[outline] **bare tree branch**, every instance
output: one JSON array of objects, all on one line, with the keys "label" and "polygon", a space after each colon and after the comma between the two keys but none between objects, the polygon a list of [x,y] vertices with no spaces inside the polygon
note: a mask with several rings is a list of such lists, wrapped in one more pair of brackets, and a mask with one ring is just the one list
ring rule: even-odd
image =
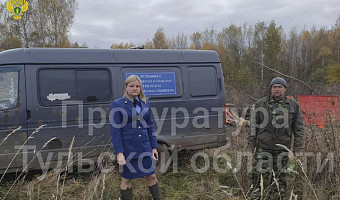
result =
[{"label": "bare tree branch", "polygon": [[312,88],[304,82],[300,80],[295,78],[282,73],[267,66],[263,64],[256,61],[253,61],[256,63],[266,68],[279,74],[285,77],[291,78],[292,79],[301,83],[307,87],[312,91],[316,93],[318,95],[320,94],[318,93]]}]

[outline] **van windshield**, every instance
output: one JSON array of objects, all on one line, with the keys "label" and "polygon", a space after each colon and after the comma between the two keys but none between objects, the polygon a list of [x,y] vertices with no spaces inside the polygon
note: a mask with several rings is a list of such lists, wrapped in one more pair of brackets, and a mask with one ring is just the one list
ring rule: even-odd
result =
[{"label": "van windshield", "polygon": [[0,110],[4,110],[11,109],[17,107],[18,101],[18,81],[19,73],[18,71],[0,70]]}]

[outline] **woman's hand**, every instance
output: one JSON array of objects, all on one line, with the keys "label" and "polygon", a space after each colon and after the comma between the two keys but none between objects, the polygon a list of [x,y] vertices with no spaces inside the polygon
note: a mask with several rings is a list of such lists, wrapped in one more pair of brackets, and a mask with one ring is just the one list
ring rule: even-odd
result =
[{"label": "woman's hand", "polygon": [[152,150],[153,158],[154,160],[158,160],[158,152],[156,148],[155,148],[153,149]]},{"label": "woman's hand", "polygon": [[117,163],[120,165],[125,165],[126,164],[125,155],[124,157],[123,153],[118,153],[117,156]]}]

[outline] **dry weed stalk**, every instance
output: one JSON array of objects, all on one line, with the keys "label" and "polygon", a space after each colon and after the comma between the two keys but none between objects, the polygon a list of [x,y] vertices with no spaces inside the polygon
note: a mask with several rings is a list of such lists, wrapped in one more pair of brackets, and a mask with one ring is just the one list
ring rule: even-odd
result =
[{"label": "dry weed stalk", "polygon": [[20,125],[19,127],[15,129],[10,133],[6,136],[0,144],[0,146],[12,135],[17,131],[21,129],[22,128]]},{"label": "dry weed stalk", "polygon": [[296,196],[293,192],[293,189],[292,189],[289,200],[296,200],[297,198],[297,194]]},{"label": "dry weed stalk", "polygon": [[[17,182],[21,177],[25,171],[26,171],[28,167],[35,158],[37,155],[36,153],[35,155],[32,159],[25,167],[23,170],[16,179],[11,186],[7,192],[4,198],[5,199],[11,190]],[[40,153],[47,145],[49,143],[53,140],[57,138],[55,137],[52,138],[46,142],[38,153]]]},{"label": "dry weed stalk", "polygon": [[75,137],[74,135],[73,138],[69,147],[69,149],[67,163],[66,163],[64,175],[63,182],[60,194],[61,199],[64,199],[62,198],[63,192],[63,191],[65,183],[67,173],[68,169],[68,166],[70,162],[71,158],[73,145]]},{"label": "dry weed stalk", "polygon": [[106,174],[104,173],[103,177],[102,186],[101,199],[102,200],[103,198],[103,196],[105,188],[105,182]]},{"label": "dry weed stalk", "polygon": [[37,193],[38,197],[37,199],[40,199],[40,184],[38,184],[38,189],[36,190],[38,190],[37,192],[38,194]]},{"label": "dry weed stalk", "polygon": [[91,198],[92,200],[95,195],[98,199],[97,193],[97,189],[99,184],[99,177],[97,177],[96,183],[94,189],[94,190],[91,196]]},{"label": "dry weed stalk", "polygon": [[330,130],[333,137],[333,144],[334,148],[333,151],[334,151],[336,155],[335,156],[337,163],[336,161],[335,168],[335,175],[334,173],[335,179],[336,195],[339,196],[340,188],[339,184],[340,180],[339,172],[339,150],[340,152],[339,143],[339,136],[337,132],[335,131],[334,124],[332,121],[332,119],[330,115],[329,118]]},{"label": "dry weed stalk", "polygon": [[263,195],[264,189],[264,183],[262,173],[261,176],[260,182],[261,194],[261,200],[263,199],[263,197],[264,193]]},{"label": "dry weed stalk", "polygon": [[290,155],[294,157],[295,160],[299,165],[304,175],[306,181],[312,190],[314,195],[317,200],[318,200],[318,197],[316,193],[314,188],[313,188],[312,184],[309,179],[305,171],[302,163],[301,160],[296,157],[292,151],[285,146],[280,144],[275,144],[278,146],[282,148],[283,148],[288,151]]},{"label": "dry weed stalk", "polygon": [[30,200],[32,199],[33,193],[34,188],[33,187],[30,183],[28,186],[27,194]]},{"label": "dry weed stalk", "polygon": [[[225,190],[223,190],[221,191],[230,197],[234,196],[233,195]],[[230,187],[226,186],[220,186],[220,188],[226,189],[230,189]]]},{"label": "dry weed stalk", "polygon": [[231,170],[233,175],[239,186],[243,196],[245,200],[247,200],[246,196],[242,187],[233,169],[230,163],[228,161],[227,164],[228,166]]},{"label": "dry weed stalk", "polygon": [[272,169],[273,176],[273,180],[278,190],[279,196],[281,200],[281,196],[279,184],[276,178],[274,170]]},{"label": "dry weed stalk", "polygon": [[57,200],[58,199],[59,187],[60,174],[58,174],[57,180],[56,193],[55,200]]},{"label": "dry weed stalk", "polygon": [[9,168],[13,162],[16,157],[24,146],[25,146],[29,139],[33,138],[33,135],[38,132],[40,131],[40,129],[44,127],[45,125],[46,127],[46,124],[42,124],[44,125],[39,126],[36,130],[32,132],[31,136],[28,137],[23,144],[16,153],[10,162],[2,176],[0,180],[0,182],[2,181]]},{"label": "dry weed stalk", "polygon": [[84,192],[83,193],[83,199],[85,200],[85,199],[89,200],[96,199],[93,197],[97,197],[95,198],[98,199],[98,194],[96,193],[98,193],[97,189],[100,181],[99,175],[96,175],[92,177],[90,182],[88,183],[86,188]]}]

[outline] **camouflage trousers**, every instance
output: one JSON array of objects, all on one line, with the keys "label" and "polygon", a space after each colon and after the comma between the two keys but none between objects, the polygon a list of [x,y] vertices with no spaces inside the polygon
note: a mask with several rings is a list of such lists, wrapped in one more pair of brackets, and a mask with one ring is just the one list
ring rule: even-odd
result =
[{"label": "camouflage trousers", "polygon": [[289,162],[288,152],[283,150],[272,150],[257,148],[253,159],[252,170],[252,184],[249,191],[248,195],[249,199],[271,199],[275,200],[284,199],[287,185],[285,180],[287,172],[288,160]]}]

